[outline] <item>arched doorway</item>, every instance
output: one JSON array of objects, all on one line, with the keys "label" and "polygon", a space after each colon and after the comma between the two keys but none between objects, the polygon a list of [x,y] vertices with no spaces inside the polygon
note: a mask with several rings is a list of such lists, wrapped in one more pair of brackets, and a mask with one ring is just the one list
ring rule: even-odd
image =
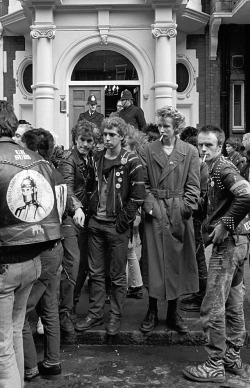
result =
[{"label": "arched doorway", "polygon": [[106,118],[110,113],[116,110],[116,104],[120,97],[123,90],[127,89],[131,91],[136,104],[140,106],[140,89],[137,71],[131,61],[123,55],[118,52],[110,50],[98,50],[88,54],[79,60],[72,71],[71,80],[71,84],[69,93],[71,109],[70,110],[70,129],[75,125],[80,114],[88,109],[86,105],[88,96],[93,93],[96,97],[98,102],[97,111],[102,112]]}]

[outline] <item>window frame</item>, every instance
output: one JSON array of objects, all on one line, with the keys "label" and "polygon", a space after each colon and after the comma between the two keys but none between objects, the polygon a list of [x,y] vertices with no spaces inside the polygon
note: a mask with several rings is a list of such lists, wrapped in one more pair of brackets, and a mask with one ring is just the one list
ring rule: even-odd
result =
[{"label": "window frame", "polygon": [[[232,101],[231,105],[232,111],[232,131],[235,132],[245,132],[245,84],[244,80],[233,80],[231,81],[232,93]],[[240,92],[241,98],[241,116],[240,114],[241,120],[241,124],[240,126],[234,125],[235,119],[235,100],[234,98],[235,94],[235,90],[234,86],[237,86],[235,85],[240,85],[241,87],[241,94]]]},{"label": "window frame", "polygon": [[24,72],[29,65],[32,65],[32,72],[33,70],[33,66],[32,57],[30,56],[26,57],[25,57],[23,61],[20,64],[17,71],[16,76],[16,84],[22,94],[24,98],[29,100],[33,100],[33,93],[29,93],[25,87],[24,85],[23,78]]}]

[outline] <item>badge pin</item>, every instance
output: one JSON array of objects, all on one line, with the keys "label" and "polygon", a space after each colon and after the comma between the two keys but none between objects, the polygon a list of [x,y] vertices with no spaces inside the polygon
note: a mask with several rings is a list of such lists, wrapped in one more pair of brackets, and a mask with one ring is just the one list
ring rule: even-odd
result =
[{"label": "badge pin", "polygon": [[122,183],[120,182],[122,182],[122,178],[118,178],[118,182]]},{"label": "badge pin", "polygon": [[116,176],[120,176],[120,172],[116,172]]},{"label": "badge pin", "polygon": [[127,163],[127,159],[123,158],[121,160],[121,164],[124,165]]},{"label": "badge pin", "polygon": [[118,182],[115,187],[116,187],[118,190],[121,186]]},{"label": "badge pin", "polygon": [[173,161],[169,161],[171,162],[168,164],[173,165],[174,164]]}]

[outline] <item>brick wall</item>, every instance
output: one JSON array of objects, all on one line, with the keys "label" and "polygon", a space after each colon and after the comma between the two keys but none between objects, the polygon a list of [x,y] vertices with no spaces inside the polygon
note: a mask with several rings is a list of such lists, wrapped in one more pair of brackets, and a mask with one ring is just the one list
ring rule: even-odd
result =
[{"label": "brick wall", "polygon": [[199,122],[198,126],[199,128],[205,125],[215,125],[220,126],[220,71],[218,61],[209,61],[209,47],[208,32],[204,35],[187,35],[187,49],[195,49],[197,58],[199,63],[199,68],[197,82],[197,91],[199,94]]},{"label": "brick wall", "polygon": [[24,51],[25,49],[25,41],[24,37],[16,36],[13,36],[9,37],[4,37],[3,49],[7,52],[7,71],[4,75],[4,95],[11,104],[13,104],[13,96],[16,92],[16,87],[15,80],[13,76],[13,62],[15,59],[16,51]]},{"label": "brick wall", "polygon": [[8,12],[9,0],[0,0],[0,17],[7,14]]}]

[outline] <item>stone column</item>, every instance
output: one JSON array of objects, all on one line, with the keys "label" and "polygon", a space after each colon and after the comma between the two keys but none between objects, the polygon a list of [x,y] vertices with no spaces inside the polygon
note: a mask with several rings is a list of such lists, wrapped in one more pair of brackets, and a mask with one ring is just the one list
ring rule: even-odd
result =
[{"label": "stone column", "polygon": [[36,127],[41,127],[48,130],[54,130],[54,92],[55,86],[53,82],[53,68],[52,45],[55,34],[55,26],[50,24],[46,25],[38,25],[31,25],[31,36],[35,41],[33,47],[33,54],[36,58],[33,62],[34,82],[33,86],[34,94],[34,121],[33,125]]},{"label": "stone column", "polygon": [[176,42],[175,38],[177,34],[177,26],[172,19],[172,8],[156,9],[156,17],[155,24],[152,25],[152,34],[156,41],[155,50],[155,82],[154,86],[155,92],[155,111],[165,105],[173,106],[175,102],[173,91],[177,89],[177,86],[175,80],[175,68],[174,68],[176,61]]}]

